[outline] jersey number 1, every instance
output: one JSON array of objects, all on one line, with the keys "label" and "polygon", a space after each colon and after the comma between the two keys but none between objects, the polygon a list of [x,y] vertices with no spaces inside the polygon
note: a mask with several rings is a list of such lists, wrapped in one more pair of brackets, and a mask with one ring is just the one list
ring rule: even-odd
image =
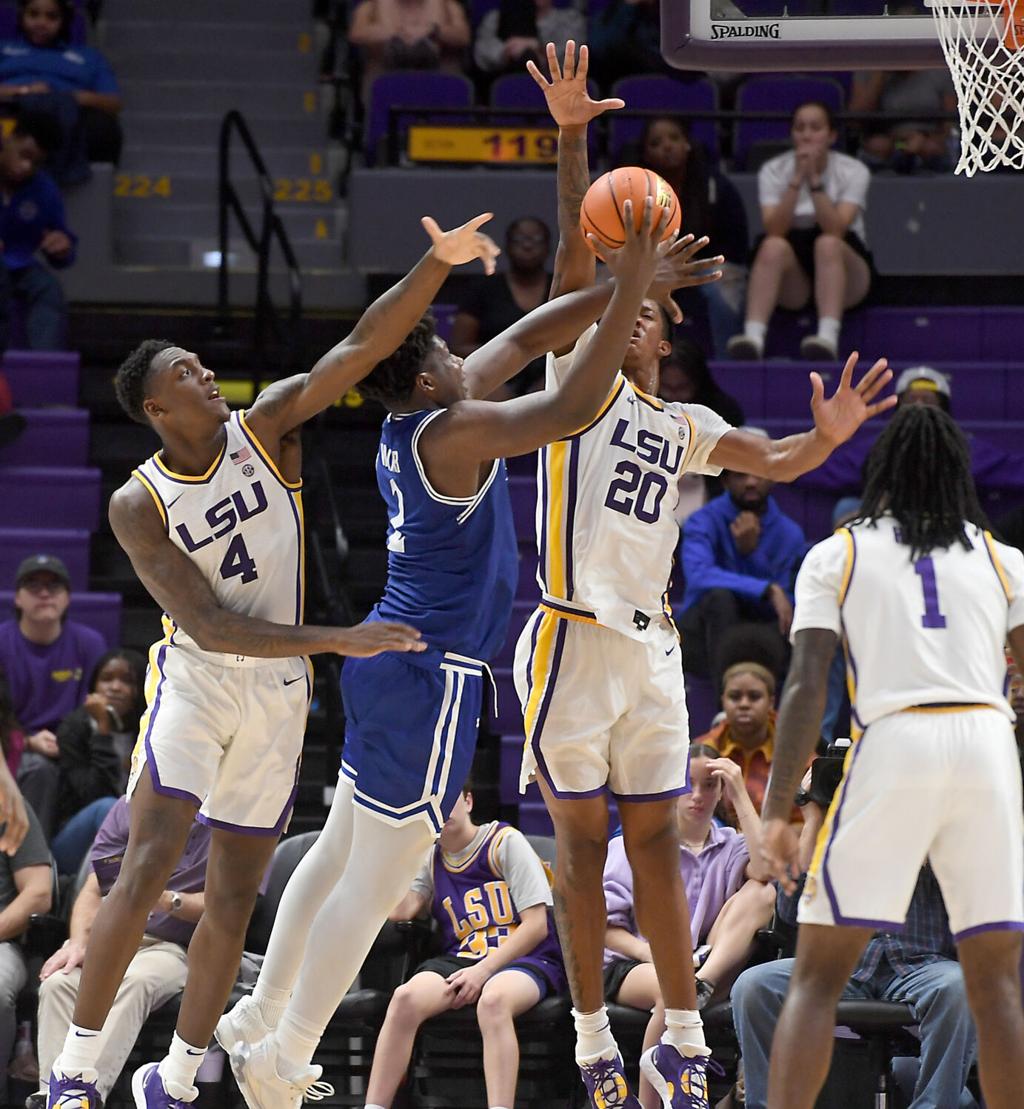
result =
[{"label": "jersey number 1", "polygon": [[946,618],[942,613],[939,606],[938,592],[934,564],[931,557],[927,556],[915,561],[913,565],[914,571],[921,579],[925,608],[921,621],[923,627],[931,629],[941,629],[947,626]]}]

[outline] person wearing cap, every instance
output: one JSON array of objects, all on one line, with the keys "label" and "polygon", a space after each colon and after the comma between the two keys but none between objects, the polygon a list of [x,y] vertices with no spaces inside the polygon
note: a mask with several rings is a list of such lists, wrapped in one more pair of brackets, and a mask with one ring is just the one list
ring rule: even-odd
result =
[{"label": "person wearing cap", "polygon": [[61,720],[84,702],[90,677],[106,646],[102,637],[94,630],[65,617],[70,603],[70,575],[61,558],[43,553],[24,559],[17,570],[14,595],[15,617],[0,624],[0,665],[10,686],[14,716],[26,734],[26,750],[18,770],[18,783],[49,836],[54,824],[58,793],[58,747],[55,733]]}]

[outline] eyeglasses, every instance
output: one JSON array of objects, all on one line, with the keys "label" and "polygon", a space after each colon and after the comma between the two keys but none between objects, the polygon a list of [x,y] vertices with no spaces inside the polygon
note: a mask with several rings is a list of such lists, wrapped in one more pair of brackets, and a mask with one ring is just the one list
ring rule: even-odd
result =
[{"label": "eyeglasses", "polygon": [[59,579],[54,578],[50,579],[30,578],[20,583],[19,587],[33,594],[52,593],[58,593],[67,589],[66,584]]}]

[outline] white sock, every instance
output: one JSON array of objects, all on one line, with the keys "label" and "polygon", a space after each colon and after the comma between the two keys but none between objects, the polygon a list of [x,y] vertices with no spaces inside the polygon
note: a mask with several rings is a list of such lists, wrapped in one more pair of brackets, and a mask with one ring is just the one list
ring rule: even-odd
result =
[{"label": "white sock", "polygon": [[610,1029],[610,1023],[606,1006],[602,1006],[592,1013],[582,1013],[573,1008],[572,1013],[577,1037],[576,1048],[576,1058],[578,1063],[589,1063],[601,1058],[613,1059],[619,1050]]},{"label": "white sock", "polygon": [[751,320],[746,320],[744,324],[744,335],[763,347],[765,340],[767,328],[767,323]]},{"label": "white sock", "polygon": [[268,1028],[272,1031],[277,1027],[284,1012],[291,994],[290,989],[277,989],[263,984],[262,974],[253,991],[253,999],[259,1007],[261,1017]]},{"label": "white sock", "polygon": [[712,1054],[706,1045],[701,1017],[697,1010],[665,1009],[666,1030],[661,1037],[661,1042],[673,1046],[685,1057],[708,1056]]},{"label": "white sock", "polygon": [[192,1100],[187,1097],[188,1092],[193,1090],[197,1073],[205,1058],[207,1051],[206,1047],[199,1048],[187,1043],[175,1031],[167,1055],[159,1065],[159,1073],[164,1082],[165,1090],[177,1099]]},{"label": "white sock", "polygon": [[386,1109],[386,1107],[375,1103],[366,1103],[363,1109]]},{"label": "white sock", "polygon": [[817,332],[817,336],[832,345],[837,347],[839,338],[841,324],[841,320],[831,317],[821,317],[818,319]]},{"label": "white sock", "polygon": [[286,1011],[274,1033],[274,1039],[277,1045],[281,1066],[279,1073],[285,1068],[291,1071],[308,1066],[318,1046],[324,1029],[294,1013]]},{"label": "white sock", "polygon": [[101,1031],[84,1028],[71,1023],[61,1052],[54,1064],[64,1075],[75,1074],[88,1069],[95,1070],[102,1045]]}]

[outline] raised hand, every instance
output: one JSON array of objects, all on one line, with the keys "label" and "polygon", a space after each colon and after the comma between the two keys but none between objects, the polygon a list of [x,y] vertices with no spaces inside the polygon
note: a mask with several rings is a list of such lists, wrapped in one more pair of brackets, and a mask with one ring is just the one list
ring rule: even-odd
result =
[{"label": "raised hand", "polygon": [[894,407],[898,398],[893,394],[875,403],[875,398],[893,377],[884,358],[877,360],[854,387],[852,383],[853,370],[859,359],[858,353],[853,351],[846,361],[835,393],[826,400],[823,380],[817,372],[810,373],[812,389],[811,408],[817,432],[835,447],[849,439],[865,421]]},{"label": "raised hand", "polygon": [[674,323],[682,323],[683,314],[670,295],[673,289],[703,285],[719,280],[723,270],[716,268],[724,264],[724,256],[719,255],[711,258],[695,259],[694,256],[710,242],[706,236],[696,241],[691,233],[676,240],[660,262],[649,291],[649,296],[660,304],[668,313]]},{"label": "raised hand", "polygon": [[348,628],[338,629],[338,640],[334,648],[338,654],[354,657],[371,657],[387,651],[406,652],[423,652],[427,645],[423,642],[419,631],[405,624],[388,622],[369,622]]},{"label": "raised hand", "polygon": [[660,207],[655,215],[653,197],[649,196],[645,199],[643,216],[640,229],[636,230],[632,202],[629,198],[623,203],[624,245],[617,249],[611,248],[602,243],[593,235],[588,235],[588,240],[619,283],[636,282],[645,290],[650,286],[661,262],[675,246],[675,235],[662,240],[664,227],[669,217],[669,209]]},{"label": "raised hand", "polygon": [[434,219],[428,216],[422,217],[421,223],[433,242],[432,250],[437,259],[449,265],[460,265],[479,258],[483,263],[486,274],[493,274],[495,270],[495,261],[501,250],[490,237],[479,231],[480,227],[493,218],[493,213],[485,213],[475,217],[466,223],[450,231],[443,231]]},{"label": "raised hand", "polygon": [[578,63],[575,57],[575,43],[570,39],[566,44],[564,62],[560,68],[554,43],[547,43],[546,53],[551,80],[546,79],[532,60],[527,62],[527,69],[544,93],[548,108],[555,122],[560,128],[584,127],[593,119],[608,110],[624,108],[624,100],[616,98],[595,101],[591,99],[587,88],[588,50],[586,44],[580,47]]}]

